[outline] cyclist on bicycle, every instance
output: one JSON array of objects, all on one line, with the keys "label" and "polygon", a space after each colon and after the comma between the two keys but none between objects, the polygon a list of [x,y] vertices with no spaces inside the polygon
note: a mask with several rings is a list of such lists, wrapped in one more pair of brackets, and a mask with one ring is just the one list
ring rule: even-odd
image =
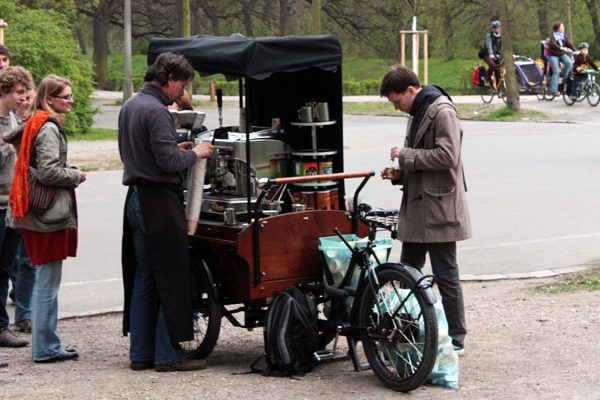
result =
[{"label": "cyclist on bicycle", "polygon": [[579,92],[583,83],[587,80],[587,76],[583,71],[590,67],[597,71],[600,69],[596,64],[594,60],[589,54],[589,46],[587,42],[581,42],[577,47],[579,53],[574,57],[573,70],[573,78],[572,87],[568,94],[575,98],[579,97]]},{"label": "cyclist on bicycle", "polygon": [[558,21],[553,24],[553,31],[547,43],[549,55],[548,58],[552,71],[552,77],[550,85],[550,89],[557,98],[560,94],[558,88],[559,75],[561,72],[559,63],[563,63],[562,72],[563,80],[568,76],[572,65],[572,61],[568,54],[569,49],[575,52],[575,47],[564,34],[564,24]]},{"label": "cyclist on bicycle", "polygon": [[486,34],[484,48],[482,49],[481,56],[488,65],[488,69],[486,75],[486,82],[490,83],[492,72],[494,75],[496,83],[500,81],[500,71],[502,63],[502,55],[501,50],[502,46],[501,29],[501,24],[499,20],[495,20],[491,22],[491,30]]}]

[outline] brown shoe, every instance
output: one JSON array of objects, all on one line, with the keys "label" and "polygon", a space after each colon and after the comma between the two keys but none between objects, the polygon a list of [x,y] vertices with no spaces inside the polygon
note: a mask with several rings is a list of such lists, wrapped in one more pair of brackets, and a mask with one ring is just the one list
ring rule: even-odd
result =
[{"label": "brown shoe", "polygon": [[205,369],[207,365],[206,360],[202,359],[185,359],[182,361],[177,363],[171,364],[165,364],[155,365],[156,372],[162,372],[185,371],[192,371]]},{"label": "brown shoe", "polygon": [[22,332],[27,333],[31,333],[31,320],[27,319],[23,320],[20,320],[15,322],[15,324],[16,330]]},{"label": "brown shoe", "polygon": [[13,347],[13,348],[26,346],[30,343],[25,339],[19,337],[8,328],[5,328],[0,331],[0,347]]}]

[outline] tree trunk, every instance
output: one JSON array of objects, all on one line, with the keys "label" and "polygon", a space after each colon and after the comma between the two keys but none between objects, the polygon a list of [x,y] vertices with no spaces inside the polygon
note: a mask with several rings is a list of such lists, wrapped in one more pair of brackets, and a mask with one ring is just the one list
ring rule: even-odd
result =
[{"label": "tree trunk", "polygon": [[321,0],[312,0],[312,34],[313,34],[317,35],[321,33]]},{"label": "tree trunk", "polygon": [[567,35],[570,40],[574,40],[573,36],[572,25],[572,5],[571,0],[566,0],[565,2],[566,26],[566,30],[565,34]]},{"label": "tree trunk", "polygon": [[280,31],[282,36],[291,35],[295,34],[294,24],[294,20],[296,13],[296,7],[295,0],[280,0]]},{"label": "tree trunk", "polygon": [[592,27],[594,32],[594,44],[593,48],[597,49],[600,48],[600,21],[598,13],[598,9],[600,6],[600,4],[598,4],[598,0],[584,0],[585,4],[589,12],[590,18],[592,23]]},{"label": "tree trunk", "polygon": [[181,32],[182,36],[186,37],[191,35],[191,19],[190,0],[182,0],[182,6],[181,25],[182,29]]},{"label": "tree trunk", "polygon": [[255,0],[251,1],[247,1],[243,2],[242,6],[243,18],[243,22],[246,32],[246,36],[254,36],[253,25],[253,21],[251,13],[252,9],[256,9],[257,5]]},{"label": "tree trunk", "polygon": [[98,89],[107,89],[108,75],[108,52],[109,50],[107,37],[110,14],[110,6],[109,1],[103,0],[98,4],[97,11],[93,18],[93,46],[94,50],[93,55],[94,71]]},{"label": "tree trunk", "polygon": [[547,0],[539,0],[537,9],[538,21],[538,27],[539,33],[541,38],[545,39],[549,34],[550,26],[548,20],[548,16],[547,12],[549,4]]},{"label": "tree trunk", "polygon": [[83,55],[87,55],[87,45],[82,27],[83,22],[82,19],[81,15],[78,15],[76,22],[75,32],[75,36],[79,44],[81,51]]},{"label": "tree trunk", "polygon": [[499,10],[500,18],[502,22],[502,52],[504,56],[505,77],[507,86],[507,106],[511,109],[516,110],[520,110],[520,101],[514,63],[512,55],[513,53],[513,42],[508,9],[507,4],[507,0],[498,0],[497,5]]}]

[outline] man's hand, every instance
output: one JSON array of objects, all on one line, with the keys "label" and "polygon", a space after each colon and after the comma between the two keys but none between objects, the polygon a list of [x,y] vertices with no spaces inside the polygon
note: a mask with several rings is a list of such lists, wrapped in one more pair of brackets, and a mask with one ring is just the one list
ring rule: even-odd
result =
[{"label": "man's hand", "polygon": [[85,173],[84,172],[80,172],[79,183],[80,184],[86,181],[86,177],[87,178]]},{"label": "man's hand", "polygon": [[179,150],[188,150],[192,149],[193,146],[193,142],[189,141],[185,141],[187,142],[182,142],[177,145]]},{"label": "man's hand", "polygon": [[385,180],[397,180],[401,179],[401,173],[400,169],[392,167],[385,167],[380,173],[381,178]]},{"label": "man's hand", "polygon": [[395,160],[393,159],[399,158],[400,152],[400,148],[396,146],[392,148],[390,152],[390,160]]},{"label": "man's hand", "polygon": [[198,158],[206,158],[210,156],[212,154],[213,150],[213,145],[212,145],[208,143],[201,143],[192,148],[191,150],[195,152]]}]

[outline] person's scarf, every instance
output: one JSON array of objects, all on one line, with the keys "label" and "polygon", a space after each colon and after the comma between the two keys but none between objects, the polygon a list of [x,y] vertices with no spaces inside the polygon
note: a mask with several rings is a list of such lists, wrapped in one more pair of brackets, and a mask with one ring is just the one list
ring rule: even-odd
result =
[{"label": "person's scarf", "polygon": [[564,46],[564,34],[563,32],[555,31],[557,32],[553,32],[553,34],[554,38],[561,48],[562,47]]},{"label": "person's scarf", "polygon": [[33,143],[37,135],[42,127],[48,119],[49,115],[47,111],[38,110],[26,123],[24,129],[15,167],[15,171],[9,197],[12,215],[17,218],[23,218],[28,209],[28,170],[30,161],[31,149]]},{"label": "person's scarf", "polygon": [[428,107],[439,97],[443,95],[451,99],[447,92],[442,88],[436,85],[427,85],[422,87],[422,88],[416,96],[411,107],[410,114],[412,117],[411,127],[408,138],[408,146],[413,149],[416,144],[415,141],[418,128],[425,114]]}]

